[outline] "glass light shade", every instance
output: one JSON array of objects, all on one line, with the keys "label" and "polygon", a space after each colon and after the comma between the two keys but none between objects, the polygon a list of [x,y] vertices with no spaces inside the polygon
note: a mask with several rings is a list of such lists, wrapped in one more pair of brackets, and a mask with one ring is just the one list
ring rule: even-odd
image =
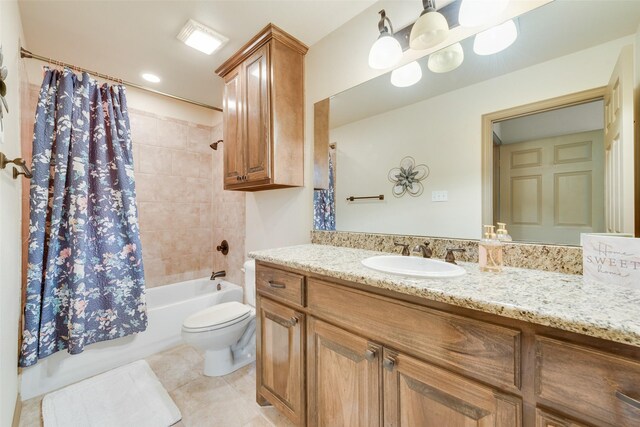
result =
[{"label": "glass light shade", "polygon": [[464,27],[475,27],[491,23],[491,21],[499,16],[506,8],[510,0],[463,0],[459,13],[459,24]]},{"label": "glass light shade", "polygon": [[443,41],[447,38],[449,31],[449,27],[445,17],[438,12],[432,11],[433,12],[428,12],[420,16],[413,26],[410,35],[410,48],[416,50],[423,50],[435,46]]},{"label": "glass light shade", "polygon": [[391,82],[394,86],[399,87],[408,87],[413,85],[419,81],[422,77],[422,71],[420,65],[415,61],[414,61],[392,71],[391,76]]},{"label": "glass light shade", "polygon": [[518,35],[516,26],[513,20],[511,20],[491,28],[476,35],[474,41],[474,52],[479,55],[490,55],[502,51],[514,43]]},{"label": "glass light shade", "polygon": [[456,43],[448,47],[433,53],[428,58],[428,69],[435,73],[444,73],[449,72],[459,67],[462,63],[464,59],[464,52],[460,43]]},{"label": "glass light shade", "polygon": [[392,36],[388,34],[382,34],[372,46],[369,53],[369,66],[374,69],[386,69],[394,66],[402,59],[403,52],[399,42]]}]

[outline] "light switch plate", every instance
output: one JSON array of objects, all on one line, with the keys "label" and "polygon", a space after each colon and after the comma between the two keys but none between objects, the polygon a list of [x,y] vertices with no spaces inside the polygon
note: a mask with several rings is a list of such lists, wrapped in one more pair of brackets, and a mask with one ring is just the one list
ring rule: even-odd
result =
[{"label": "light switch plate", "polygon": [[448,191],[432,191],[432,201],[435,202],[444,202],[448,201]]}]

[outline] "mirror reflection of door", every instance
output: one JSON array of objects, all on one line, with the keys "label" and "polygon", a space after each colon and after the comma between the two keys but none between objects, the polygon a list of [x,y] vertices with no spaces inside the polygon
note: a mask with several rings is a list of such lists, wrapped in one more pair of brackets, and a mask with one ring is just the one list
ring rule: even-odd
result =
[{"label": "mirror reflection of door", "polygon": [[509,231],[515,241],[522,241],[580,245],[580,233],[633,233],[633,185],[633,142],[632,53],[630,47],[622,50],[603,99],[527,115],[493,123],[494,165],[494,220],[509,224]]}]

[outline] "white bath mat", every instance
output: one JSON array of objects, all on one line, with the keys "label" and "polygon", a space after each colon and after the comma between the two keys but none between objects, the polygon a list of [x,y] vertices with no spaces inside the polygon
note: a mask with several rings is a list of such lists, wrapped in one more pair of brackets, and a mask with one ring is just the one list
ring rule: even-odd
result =
[{"label": "white bath mat", "polygon": [[44,427],[119,427],[123,426],[150,427],[166,427],[177,423],[181,418],[181,413],[146,361],[140,360],[82,381],[46,395],[42,402],[42,411]]}]

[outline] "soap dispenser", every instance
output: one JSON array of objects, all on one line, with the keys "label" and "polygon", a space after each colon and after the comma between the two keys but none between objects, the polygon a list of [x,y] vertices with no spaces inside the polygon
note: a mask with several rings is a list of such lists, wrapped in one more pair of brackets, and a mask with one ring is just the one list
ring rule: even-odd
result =
[{"label": "soap dispenser", "polygon": [[497,239],[502,242],[510,242],[512,241],[512,237],[508,234],[508,232],[506,228],[506,223],[497,222],[498,228],[496,232]]},{"label": "soap dispenser", "polygon": [[502,242],[498,239],[493,225],[484,225],[484,235],[479,244],[479,266],[481,271],[486,272],[500,272],[502,269],[503,260],[502,262]]}]

